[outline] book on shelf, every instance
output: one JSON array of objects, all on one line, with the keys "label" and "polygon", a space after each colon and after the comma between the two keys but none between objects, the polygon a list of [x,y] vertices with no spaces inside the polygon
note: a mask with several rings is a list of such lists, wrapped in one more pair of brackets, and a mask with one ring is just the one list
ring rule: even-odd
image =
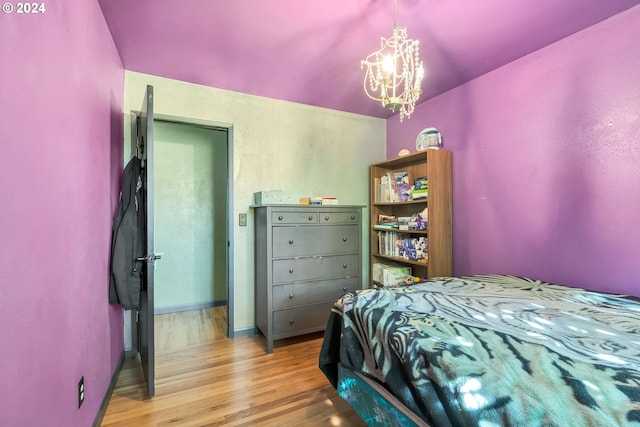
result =
[{"label": "book on shelf", "polygon": [[417,200],[426,199],[428,196],[428,190],[426,189],[418,189],[420,190],[413,189],[411,195],[413,200]]},{"label": "book on shelf", "polygon": [[428,189],[428,180],[426,176],[422,177],[421,177],[414,179],[414,189]]},{"label": "book on shelf", "polygon": [[427,238],[423,236],[417,237],[413,237],[409,234],[401,232],[391,231],[377,231],[378,243],[378,254],[385,256],[402,258],[414,261],[426,261],[428,252]]},{"label": "book on shelf", "polygon": [[413,187],[412,189],[411,196],[413,200],[417,200],[426,199],[428,195],[428,180],[426,176],[414,179]]},{"label": "book on shelf", "polygon": [[388,215],[379,214],[373,228],[379,230],[396,230],[402,231],[427,230],[427,207],[424,210],[411,216],[399,216],[399,217]]},{"label": "book on shelf", "polygon": [[409,226],[411,221],[411,217],[398,217],[398,229],[401,230],[409,230],[410,228]]},{"label": "book on shelf", "polygon": [[387,227],[397,228],[398,226],[398,220],[396,216],[390,215],[379,214],[377,217],[377,224],[378,226]]},{"label": "book on shelf", "polygon": [[391,178],[393,185],[393,197],[391,201],[396,202],[406,201],[410,199],[410,189],[408,172],[402,171],[398,172],[391,173]]},{"label": "book on shelf", "polygon": [[375,189],[375,198],[376,202],[380,202],[382,203],[390,201],[390,193],[389,178],[386,174],[381,177],[374,179]]},{"label": "book on shelf", "polygon": [[373,228],[377,230],[396,230],[399,228],[396,226],[390,225],[386,225],[382,224],[384,225],[375,225]]},{"label": "book on shelf", "polygon": [[410,194],[411,186],[409,183],[409,177],[408,172],[404,171],[398,172],[389,172],[379,178],[374,178],[375,198],[376,202],[384,203],[391,202],[398,202],[410,200]]}]

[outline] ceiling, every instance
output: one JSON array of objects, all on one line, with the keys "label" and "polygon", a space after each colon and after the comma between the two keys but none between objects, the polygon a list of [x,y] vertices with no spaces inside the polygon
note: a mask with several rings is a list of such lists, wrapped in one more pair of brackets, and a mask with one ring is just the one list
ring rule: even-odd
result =
[{"label": "ceiling", "polygon": [[[98,0],[122,60],[125,69],[239,92],[383,118],[392,115],[378,103],[367,98],[363,90],[364,71],[360,69],[360,60],[378,48],[381,36],[388,37],[392,34],[394,9],[392,0]],[[640,0],[397,0],[397,25],[407,28],[409,37],[420,41],[420,55],[425,67],[422,102],[514,60],[638,4]]]}]

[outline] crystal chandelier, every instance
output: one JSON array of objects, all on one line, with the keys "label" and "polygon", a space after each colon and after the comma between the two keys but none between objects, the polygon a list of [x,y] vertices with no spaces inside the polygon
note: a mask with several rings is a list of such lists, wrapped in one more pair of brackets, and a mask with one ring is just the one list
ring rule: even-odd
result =
[{"label": "crystal chandelier", "polygon": [[381,47],[361,61],[361,69],[366,68],[364,83],[364,90],[369,98],[381,102],[384,108],[393,111],[400,110],[400,121],[402,122],[405,117],[409,118],[414,110],[415,104],[422,92],[421,85],[424,74],[422,63],[419,58],[419,41],[407,39],[407,30],[396,25],[396,0],[394,0],[394,22],[393,35],[389,38],[381,37]]}]

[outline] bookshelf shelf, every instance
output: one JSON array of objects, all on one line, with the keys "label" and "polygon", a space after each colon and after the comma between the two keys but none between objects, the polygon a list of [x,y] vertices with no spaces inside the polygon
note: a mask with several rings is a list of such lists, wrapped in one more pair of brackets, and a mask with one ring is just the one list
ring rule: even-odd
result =
[{"label": "bookshelf shelf", "polygon": [[[370,276],[374,287],[373,265],[379,263],[412,267],[412,275],[426,278],[452,275],[452,182],[451,178],[452,164],[452,153],[446,150],[426,150],[415,153],[370,165]],[[418,178],[427,177],[428,187],[428,196],[416,200],[396,201],[386,201],[399,198],[394,194],[400,184],[408,182],[411,186]],[[425,208],[428,215],[428,230],[401,230],[397,228],[385,228],[377,226],[379,220],[386,222],[390,218],[391,224],[397,218],[412,218],[416,214],[422,214]],[[417,241],[423,244],[426,239],[428,260],[413,260],[396,256],[397,252],[389,249],[389,241],[393,250],[393,244],[411,245]],[[386,185],[391,181],[394,185]],[[388,189],[381,192],[381,188]]]},{"label": "bookshelf shelf", "polygon": [[376,258],[385,259],[400,263],[405,264],[415,265],[421,267],[427,267],[429,262],[425,260],[421,261],[417,261],[406,259],[406,258],[390,256],[378,254],[373,254]]},{"label": "bookshelf shelf", "polygon": [[376,206],[391,206],[408,205],[423,204],[427,204],[427,200],[425,199],[419,199],[417,200],[413,200],[401,202],[374,202],[373,205]]},{"label": "bookshelf shelf", "polygon": [[428,235],[428,231],[426,230],[406,230],[394,229],[384,228],[373,226],[373,230],[377,232],[380,231],[395,232],[409,234],[424,235]]}]

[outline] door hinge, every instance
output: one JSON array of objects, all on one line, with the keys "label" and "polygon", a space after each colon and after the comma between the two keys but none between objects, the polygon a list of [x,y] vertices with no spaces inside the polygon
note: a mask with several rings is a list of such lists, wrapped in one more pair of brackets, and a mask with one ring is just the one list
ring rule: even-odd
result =
[{"label": "door hinge", "polygon": [[140,160],[144,159],[144,141],[141,135],[137,135],[136,138],[136,155]]}]

